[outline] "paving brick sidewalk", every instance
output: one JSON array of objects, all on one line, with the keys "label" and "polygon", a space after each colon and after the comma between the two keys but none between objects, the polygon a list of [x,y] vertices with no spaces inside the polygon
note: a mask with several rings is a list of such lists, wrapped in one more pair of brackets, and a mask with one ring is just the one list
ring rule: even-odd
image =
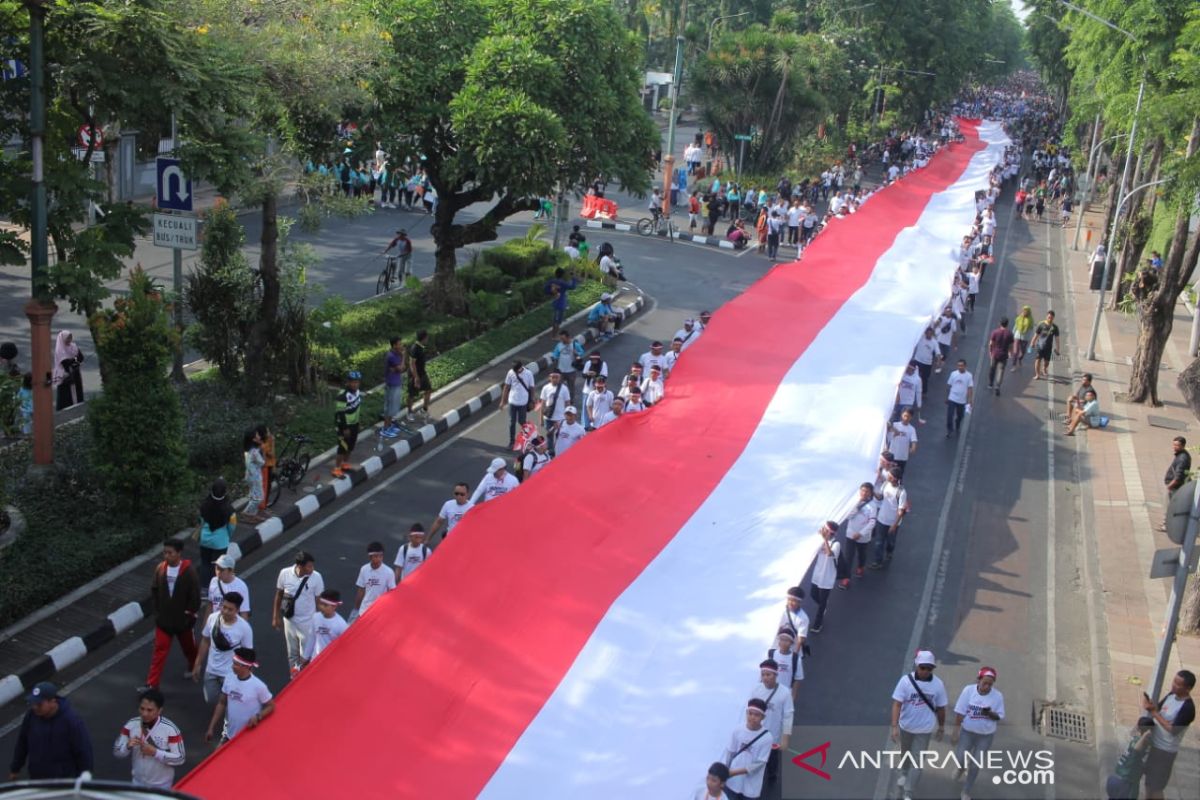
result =
[{"label": "paving brick sidewalk", "polygon": [[[1112,419],[1108,428],[1075,436],[1091,498],[1092,540],[1096,543],[1104,627],[1100,669],[1111,685],[1111,700],[1116,741],[1125,744],[1124,734],[1141,714],[1141,693],[1150,689],[1157,650],[1163,633],[1172,580],[1148,578],[1154,550],[1172,546],[1165,534],[1156,530],[1164,511],[1163,475],[1171,459],[1171,440],[1178,435],[1187,436],[1192,446],[1200,444],[1200,426],[1175,384],[1180,372],[1190,361],[1186,353],[1192,318],[1182,303],[1177,307],[1172,335],[1167,345],[1158,386],[1161,408],[1124,402],[1138,335],[1137,319],[1105,311],[1096,347],[1097,361],[1085,359],[1097,294],[1089,289],[1089,251],[1082,243],[1079,252],[1070,249],[1073,230],[1063,231],[1069,273],[1068,288],[1075,311],[1064,331],[1070,347],[1078,349],[1080,370],[1092,372],[1103,413]],[[1200,669],[1200,638],[1179,636],[1173,650],[1166,681],[1180,668]],[[1175,786],[1195,786],[1197,771],[1196,744],[1200,737],[1193,729],[1176,764]],[[1093,228],[1092,249],[1100,239],[1104,209],[1098,208],[1085,216],[1084,224]],[[1168,789],[1168,797],[1179,796],[1178,789]],[[1076,386],[1080,373],[1070,376]],[[1164,421],[1179,428],[1163,427]]]},{"label": "paving brick sidewalk", "polygon": [[[19,682],[27,688],[37,681],[47,679],[141,621],[147,611],[148,587],[156,559],[154,552],[133,561],[134,566],[122,572],[120,567],[98,580],[77,600],[28,625],[0,643],[0,705],[20,693]],[[350,462],[359,465],[347,481],[334,488],[328,461],[315,462],[298,493],[284,492],[273,511],[278,519],[255,526],[240,525],[234,539],[235,543],[258,549],[332,501],[380,472],[383,467],[408,462],[415,447],[410,443],[407,455],[376,451],[378,438],[367,419]],[[556,340],[546,331],[488,366],[433,396],[429,425],[420,433],[426,445],[468,417],[486,414],[499,397],[496,390],[485,396],[489,389],[501,382],[512,360],[519,357],[527,363],[536,362],[550,352]],[[632,293],[623,293],[616,307],[626,309],[627,317],[646,309],[646,298]],[[574,332],[583,330],[583,317],[565,326]],[[187,556],[195,558],[195,543],[189,541]],[[247,555],[251,564],[262,552]],[[403,439],[392,439],[389,444],[401,443]]]}]

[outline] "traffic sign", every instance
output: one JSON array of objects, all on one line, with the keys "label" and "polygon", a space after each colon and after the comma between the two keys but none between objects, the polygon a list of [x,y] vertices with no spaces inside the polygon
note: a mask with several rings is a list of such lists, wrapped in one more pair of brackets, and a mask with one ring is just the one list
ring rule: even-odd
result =
[{"label": "traffic sign", "polygon": [[[91,156],[91,163],[104,163],[106,159],[104,150],[100,149],[93,149]],[[72,152],[75,158],[79,160],[83,160],[87,153],[87,147],[73,147]]]},{"label": "traffic sign", "polygon": [[740,141],[752,141],[752,136],[748,134],[735,134],[733,139]]},{"label": "traffic sign", "polygon": [[197,250],[199,247],[197,235],[197,219],[193,216],[189,216],[166,214],[153,214],[153,242],[155,246],[184,250]]},{"label": "traffic sign", "polygon": [[81,125],[78,131],[78,137],[79,145],[86,148],[92,140],[94,129],[94,149],[100,149],[103,145],[103,137],[101,129],[97,127],[93,129],[89,124]]},{"label": "traffic sign", "polygon": [[13,59],[0,61],[0,80],[6,81],[24,77],[29,72],[21,60]]},{"label": "traffic sign", "polygon": [[157,177],[156,186],[157,205],[159,209],[181,211],[192,211],[193,207],[191,181],[184,176],[177,158],[158,157],[156,161],[157,168],[156,173]]}]

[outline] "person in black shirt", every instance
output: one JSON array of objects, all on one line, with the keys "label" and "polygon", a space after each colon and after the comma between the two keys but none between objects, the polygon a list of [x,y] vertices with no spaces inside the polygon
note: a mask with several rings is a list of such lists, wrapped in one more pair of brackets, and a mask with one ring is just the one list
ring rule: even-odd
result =
[{"label": "person in black shirt", "polygon": [[426,370],[426,344],[429,333],[425,330],[420,330],[417,334],[415,343],[409,349],[409,390],[406,404],[408,417],[413,417],[413,405],[418,394],[423,394],[423,405],[421,412],[425,417],[429,417],[429,408],[431,396],[431,383]]},{"label": "person in black shirt", "polygon": [[1049,311],[1044,321],[1038,324],[1034,331],[1035,379],[1049,380],[1049,367],[1052,356],[1060,353],[1059,341],[1061,332],[1055,322],[1055,315],[1053,311]]},{"label": "person in black shirt", "polygon": [[[1174,494],[1186,481],[1191,468],[1191,457],[1188,451],[1186,437],[1178,436],[1172,440],[1173,452],[1173,458],[1165,474],[1164,478],[1167,506]],[[1158,528],[1162,531],[1166,530],[1166,515]]]}]

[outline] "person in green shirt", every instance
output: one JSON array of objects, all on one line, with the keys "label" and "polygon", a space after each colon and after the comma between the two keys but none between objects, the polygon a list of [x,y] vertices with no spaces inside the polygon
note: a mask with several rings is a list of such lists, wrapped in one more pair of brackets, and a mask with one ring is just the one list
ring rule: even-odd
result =
[{"label": "person in green shirt", "polygon": [[349,457],[356,444],[359,431],[361,405],[363,397],[360,387],[362,375],[357,371],[350,371],[347,375],[346,387],[335,397],[335,422],[338,438],[337,451],[332,473],[335,478],[343,478],[345,469],[353,469],[355,465],[349,464]]}]

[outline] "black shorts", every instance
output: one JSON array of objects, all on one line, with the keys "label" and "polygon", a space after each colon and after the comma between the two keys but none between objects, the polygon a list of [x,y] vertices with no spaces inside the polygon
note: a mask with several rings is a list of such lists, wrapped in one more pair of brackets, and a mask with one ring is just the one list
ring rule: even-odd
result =
[{"label": "black shorts", "polygon": [[338,438],[337,451],[338,455],[349,455],[353,450],[356,444],[359,432],[359,424],[355,423],[338,430]]},{"label": "black shorts", "polygon": [[1169,781],[1177,753],[1165,751],[1157,748],[1152,745],[1144,769],[1144,777],[1147,793],[1153,794],[1162,793]]},{"label": "black shorts", "polygon": [[425,374],[421,374],[415,378],[410,375],[408,383],[408,390],[410,394],[416,394],[424,392],[431,391],[431,383],[429,377]]}]

